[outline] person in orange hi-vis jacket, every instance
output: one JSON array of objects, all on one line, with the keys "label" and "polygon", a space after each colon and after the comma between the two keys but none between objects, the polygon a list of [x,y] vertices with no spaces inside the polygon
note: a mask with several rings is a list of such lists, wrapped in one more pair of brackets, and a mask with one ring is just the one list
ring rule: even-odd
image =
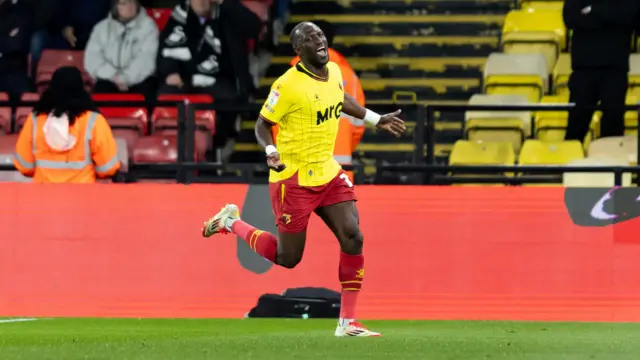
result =
[{"label": "person in orange hi-vis jacket", "polygon": [[[352,155],[359,143],[365,131],[365,124],[363,120],[356,119],[343,113],[340,119],[340,124],[336,141],[334,156],[337,161],[342,164],[352,164]],[[359,78],[344,56],[332,48],[328,49],[329,60],[339,65],[342,74],[344,91],[353,97],[361,106],[365,106],[365,96]],[[332,46],[335,33],[332,25],[325,21],[313,21],[325,34],[330,48]],[[276,142],[277,132],[277,126],[273,126],[272,129],[274,144]],[[301,59],[297,56],[291,60],[290,65],[295,66]],[[350,171],[346,172],[353,182],[353,173]]]},{"label": "person in orange hi-vis jacket", "polygon": [[81,72],[76,67],[62,67],[55,72],[49,86],[44,92],[23,126],[17,141],[14,165],[24,176],[33,177],[35,183],[95,183],[97,178],[110,178],[121,168],[117,153],[117,146],[111,130],[105,118],[99,113],[92,100],[90,94],[85,91]]}]

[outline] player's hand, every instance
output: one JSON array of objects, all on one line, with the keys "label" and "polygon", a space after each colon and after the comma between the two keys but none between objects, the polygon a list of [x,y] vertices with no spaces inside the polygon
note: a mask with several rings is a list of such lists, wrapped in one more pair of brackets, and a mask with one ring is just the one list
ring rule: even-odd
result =
[{"label": "player's hand", "polygon": [[287,166],[280,162],[279,152],[275,152],[267,156],[267,164],[269,168],[277,172],[279,172],[283,171],[286,167]]},{"label": "player's hand", "polygon": [[378,128],[386,131],[397,137],[399,137],[406,131],[406,127],[403,120],[397,117],[401,113],[401,109],[394,112],[382,115],[379,121],[376,126]]}]

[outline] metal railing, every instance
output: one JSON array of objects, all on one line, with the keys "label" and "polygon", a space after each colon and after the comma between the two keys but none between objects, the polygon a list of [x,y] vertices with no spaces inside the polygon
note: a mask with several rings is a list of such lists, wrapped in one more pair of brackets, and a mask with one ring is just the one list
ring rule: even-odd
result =
[{"label": "metal railing", "polygon": [[[414,104],[416,123],[414,138],[416,147],[411,164],[380,164],[376,166],[379,175],[385,172],[408,172],[421,174],[420,184],[471,182],[475,183],[488,182],[501,182],[515,184],[526,182],[558,182],[557,176],[566,172],[595,173],[614,173],[616,184],[621,184],[623,173],[640,174],[640,167],[636,166],[502,166],[454,166],[437,164],[435,156],[436,132],[436,112],[497,111],[569,111],[576,106],[547,104],[531,105],[462,105],[440,104],[423,106]],[[155,107],[177,107],[178,115],[176,126],[177,130],[177,161],[173,163],[130,163],[130,171],[135,177],[145,177],[143,173],[167,173],[181,183],[208,182],[238,182],[238,180],[249,183],[263,182],[269,171],[265,164],[245,163],[223,164],[203,162],[196,162],[194,157],[196,146],[195,136],[196,130],[195,112],[201,110],[245,112],[258,113],[260,107],[255,104],[240,104],[230,105],[189,103],[188,101],[157,101]],[[138,101],[100,101],[95,104],[100,108],[114,107],[139,108],[148,109],[149,103]],[[200,171],[215,171],[224,169],[238,170],[241,176],[207,178],[200,175]],[[355,183],[363,183],[365,165],[355,164],[350,166],[344,166],[345,170],[354,170]],[[450,174],[493,174],[485,179],[454,176]],[[22,101],[12,106],[16,107],[29,107],[34,105],[35,101]],[[0,170],[15,170],[14,165],[0,164]],[[626,106],[624,110],[640,112],[640,106]],[[540,174],[556,174],[556,179],[545,176],[534,176]],[[7,101],[0,102],[0,106],[11,106]],[[640,157],[640,148],[637,155]]]}]

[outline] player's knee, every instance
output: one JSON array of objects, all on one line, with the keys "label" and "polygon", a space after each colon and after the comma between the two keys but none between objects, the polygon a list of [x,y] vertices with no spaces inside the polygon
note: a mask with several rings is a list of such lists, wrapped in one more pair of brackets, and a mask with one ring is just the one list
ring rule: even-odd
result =
[{"label": "player's knee", "polygon": [[300,262],[302,258],[301,254],[284,253],[282,254],[278,254],[277,257],[277,264],[285,268],[292,269],[296,267]]},{"label": "player's knee", "polygon": [[343,245],[341,246],[343,247],[342,251],[347,254],[354,255],[358,255],[362,253],[363,245],[363,236],[358,227],[354,227],[354,228],[347,230],[344,235]]}]

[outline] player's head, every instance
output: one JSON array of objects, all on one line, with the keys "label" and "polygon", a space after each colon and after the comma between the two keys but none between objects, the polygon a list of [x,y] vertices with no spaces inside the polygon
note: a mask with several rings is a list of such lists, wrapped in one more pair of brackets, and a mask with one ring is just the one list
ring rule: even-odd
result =
[{"label": "player's head", "polygon": [[290,35],[290,39],[295,52],[301,58],[303,62],[315,67],[321,67],[327,64],[329,60],[328,51],[328,43],[323,31],[316,25],[310,22],[303,22],[296,25],[292,30]]}]

